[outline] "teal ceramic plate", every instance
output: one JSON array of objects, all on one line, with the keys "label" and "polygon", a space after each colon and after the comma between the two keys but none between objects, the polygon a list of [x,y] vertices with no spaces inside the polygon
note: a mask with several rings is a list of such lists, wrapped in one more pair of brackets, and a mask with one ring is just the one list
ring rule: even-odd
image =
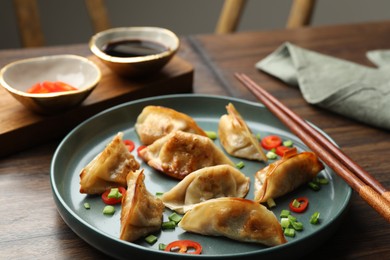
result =
[{"label": "teal ceramic plate", "polygon": [[[138,147],[140,143],[134,128],[137,117],[146,105],[159,105],[169,107],[189,115],[205,130],[217,131],[219,119],[226,111],[225,106],[231,101],[254,133],[263,136],[270,134],[277,134],[286,140],[290,139],[300,151],[309,149],[261,104],[228,97],[188,94],[183,95],[170,95],[143,99],[123,104],[107,110],[85,121],[68,134],[58,147],[52,160],[51,169],[51,183],[55,201],[60,214],[69,227],[79,236],[93,246],[110,256],[121,259],[135,259],[140,258],[159,259],[183,258],[199,259],[246,259],[275,259],[275,257],[299,257],[317,247],[327,239],[337,227],[348,207],[351,195],[351,188],[327,166],[320,174],[330,180],[329,185],[324,185],[320,191],[315,192],[307,187],[303,187],[283,197],[276,200],[276,207],[271,210],[279,217],[281,209],[287,209],[289,201],[299,196],[305,196],[309,198],[310,204],[308,210],[302,214],[296,214],[297,219],[304,224],[304,230],[297,233],[294,238],[287,238],[288,243],[274,247],[267,247],[257,244],[238,242],[222,237],[211,237],[187,233],[178,227],[174,230],[162,231],[156,234],[158,241],[153,245],[149,245],[141,239],[135,243],[130,243],[119,239],[120,221],[120,206],[116,206],[116,213],[112,216],[106,216],[102,212],[104,205],[99,196],[88,196],[79,193],[79,174],[82,168],[94,158],[114,136],[119,131],[124,132],[124,139],[132,139]],[[141,163],[141,167],[145,169],[145,185],[152,194],[167,191],[178,182],[155,171],[142,162],[133,150],[134,155]],[[168,243],[178,239],[190,239],[200,242],[204,248],[201,255],[181,255],[174,253],[169,253],[157,250],[159,243]],[[253,199],[253,175],[266,164],[230,157],[235,162],[243,161],[245,166],[241,171],[251,178],[251,186],[247,198]],[[316,211],[320,211],[320,224],[315,225],[309,224],[309,217]],[[82,205],[87,201],[92,207],[88,210]],[[167,209],[164,214],[164,221],[171,212]],[[214,142],[220,147],[218,139]]]}]

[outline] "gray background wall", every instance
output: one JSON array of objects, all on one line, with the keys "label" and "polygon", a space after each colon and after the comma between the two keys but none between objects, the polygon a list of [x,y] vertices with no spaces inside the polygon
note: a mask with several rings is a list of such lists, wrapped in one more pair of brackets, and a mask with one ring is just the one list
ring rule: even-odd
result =
[{"label": "gray background wall", "polygon": [[[213,33],[222,5],[224,0],[106,0],[109,16],[113,27],[126,26],[159,26],[168,28],[180,35]],[[83,0],[38,0],[47,45],[56,45],[87,42],[93,33]],[[352,23],[390,19],[390,0],[318,0],[314,14],[312,26],[317,26],[335,24]],[[239,27],[239,31],[276,29],[284,27],[287,19],[291,1],[287,0],[248,0],[242,20]],[[0,0],[0,49],[21,47],[14,15],[12,0]]]}]

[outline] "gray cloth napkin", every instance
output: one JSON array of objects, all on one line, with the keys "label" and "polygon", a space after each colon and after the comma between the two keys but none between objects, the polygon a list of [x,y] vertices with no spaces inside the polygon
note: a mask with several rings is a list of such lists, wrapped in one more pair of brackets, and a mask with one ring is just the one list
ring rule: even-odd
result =
[{"label": "gray cloth napkin", "polygon": [[390,50],[377,50],[368,52],[367,56],[378,68],[368,67],[322,54],[309,50],[301,48],[293,44],[286,42],[272,53],[254,65],[259,69],[280,79],[290,85],[299,86],[304,98],[308,103],[316,105],[367,124],[390,130]]}]

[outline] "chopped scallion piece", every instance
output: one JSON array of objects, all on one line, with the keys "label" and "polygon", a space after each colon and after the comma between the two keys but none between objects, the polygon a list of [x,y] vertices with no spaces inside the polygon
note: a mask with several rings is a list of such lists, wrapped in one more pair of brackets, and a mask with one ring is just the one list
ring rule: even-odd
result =
[{"label": "chopped scallion piece", "polygon": [[106,214],[111,215],[115,213],[115,209],[114,206],[110,205],[106,205],[108,206],[105,206],[103,210],[103,214]]},{"label": "chopped scallion piece", "polygon": [[294,199],[292,203],[292,206],[296,208],[299,208],[301,204],[298,200]]},{"label": "chopped scallion piece", "polygon": [[290,221],[291,226],[297,231],[302,231],[303,229],[303,224],[302,222],[294,221]]},{"label": "chopped scallion piece", "polygon": [[308,183],[309,187],[316,191],[317,191],[321,189],[321,185],[326,185],[330,182],[329,181],[327,178],[323,177],[315,177],[312,181]]},{"label": "chopped scallion piece", "polygon": [[310,223],[313,224],[318,224],[319,222],[320,213],[318,212],[314,212],[310,219]]},{"label": "chopped scallion piece", "polygon": [[292,228],[286,228],[284,231],[284,235],[288,236],[289,237],[295,237],[295,230]]},{"label": "chopped scallion piece", "polygon": [[320,185],[316,184],[316,183],[312,181],[308,183],[308,185],[312,190],[317,191],[321,189]]},{"label": "chopped scallion piece", "polygon": [[281,225],[283,229],[288,228],[290,225],[290,220],[287,218],[283,217],[282,219],[281,217]]},{"label": "chopped scallion piece", "polygon": [[292,222],[296,222],[297,220],[297,218],[291,215],[288,215],[287,218]]},{"label": "chopped scallion piece", "polygon": [[156,236],[152,235],[147,235],[149,236],[145,237],[145,241],[149,244],[154,244],[158,239]]},{"label": "chopped scallion piece", "polygon": [[282,210],[280,214],[280,218],[288,218],[289,214],[290,216],[290,211],[288,210]]},{"label": "chopped scallion piece", "polygon": [[256,138],[259,140],[261,140],[261,136],[259,132],[257,135],[256,133]]},{"label": "chopped scallion piece", "polygon": [[109,198],[113,198],[118,199],[122,197],[122,195],[119,191],[119,188],[111,188],[109,194],[106,196]]},{"label": "chopped scallion piece", "polygon": [[245,166],[244,162],[242,161],[241,161],[236,164],[236,168],[241,169]]},{"label": "chopped scallion piece", "polygon": [[161,228],[164,229],[175,229],[176,226],[176,222],[171,220],[169,221],[162,222]]},{"label": "chopped scallion piece", "polygon": [[167,245],[163,243],[160,243],[158,247],[158,249],[164,251]]},{"label": "chopped scallion piece", "polygon": [[182,217],[183,216],[181,216],[174,212],[173,214],[172,212],[172,214],[168,216],[168,218],[170,221],[174,221],[175,223],[176,224],[177,224],[181,221]]},{"label": "chopped scallion piece", "polygon": [[329,182],[329,180],[327,178],[323,177],[319,177],[318,180],[319,184],[324,185],[328,184]]},{"label": "chopped scallion piece", "polygon": [[90,204],[87,202],[84,203],[84,208],[86,209],[90,209]]},{"label": "chopped scallion piece", "polygon": [[155,193],[156,197],[160,198],[164,193],[162,192],[157,192]]},{"label": "chopped scallion piece", "polygon": [[205,131],[208,137],[213,140],[217,139],[217,133],[213,131]]},{"label": "chopped scallion piece", "polygon": [[266,201],[269,209],[270,208],[276,207],[276,205],[275,201],[271,198],[270,198]]},{"label": "chopped scallion piece", "polygon": [[266,153],[266,157],[269,159],[276,159],[277,158],[277,154],[275,152],[269,151]]},{"label": "chopped scallion piece", "polygon": [[293,145],[293,142],[291,140],[287,140],[283,142],[283,146],[290,147],[294,146]]}]

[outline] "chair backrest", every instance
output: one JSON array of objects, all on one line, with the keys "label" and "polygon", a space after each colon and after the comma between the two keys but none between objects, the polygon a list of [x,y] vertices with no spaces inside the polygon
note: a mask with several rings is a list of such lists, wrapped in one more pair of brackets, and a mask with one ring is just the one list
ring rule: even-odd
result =
[{"label": "chair backrest", "polygon": [[[240,21],[247,0],[225,0],[216,27],[215,32],[219,34],[230,33],[236,31],[238,25]],[[291,7],[290,12],[286,26],[288,28],[295,28],[305,26],[310,24],[312,15],[315,5],[315,0],[293,0]]]},{"label": "chair backrest", "polygon": [[[37,0],[13,0],[16,16],[18,23],[19,31],[23,48],[24,47],[37,47],[45,45],[45,40],[44,35],[42,29]],[[94,31],[97,32],[110,28],[110,24],[104,2],[104,0],[85,0],[86,7],[89,16],[91,20]]]}]

